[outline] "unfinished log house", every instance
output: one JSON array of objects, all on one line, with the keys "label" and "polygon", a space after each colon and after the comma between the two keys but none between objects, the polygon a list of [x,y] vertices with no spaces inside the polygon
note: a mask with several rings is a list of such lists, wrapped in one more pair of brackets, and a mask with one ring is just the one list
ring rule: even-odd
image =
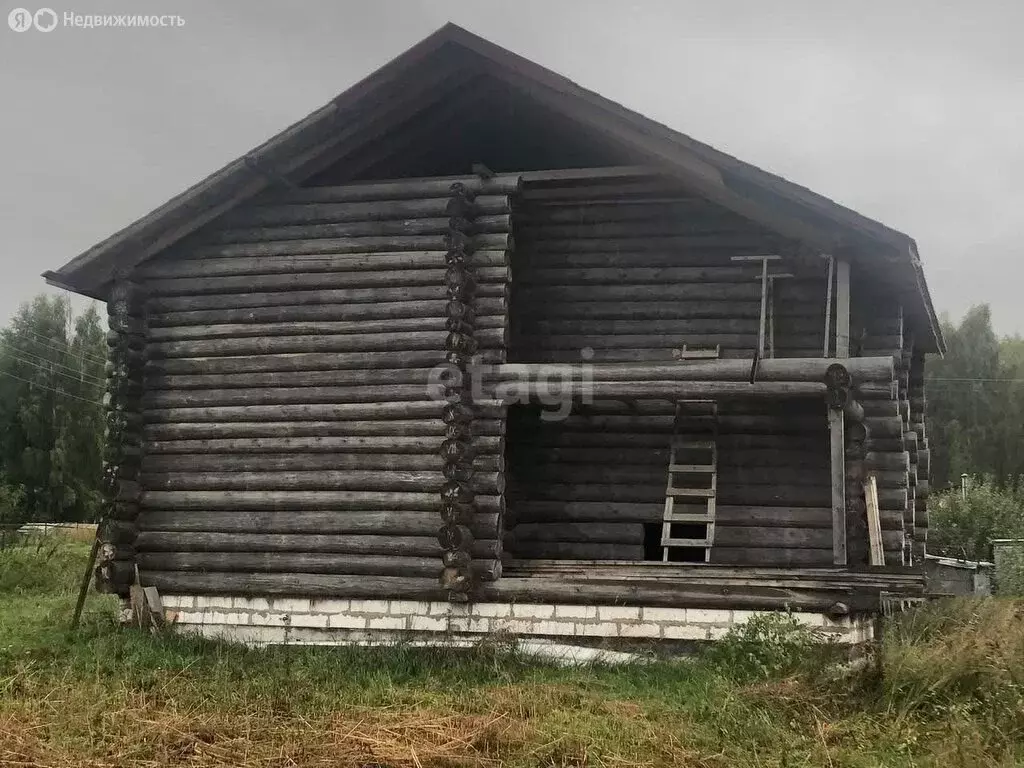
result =
[{"label": "unfinished log house", "polygon": [[100,588],[124,596],[134,581],[157,588],[180,627],[256,641],[338,642],[381,638],[383,631],[481,633],[505,630],[537,636],[712,638],[753,611],[789,608],[849,639],[861,639],[884,600],[916,598],[923,590],[929,466],[922,370],[926,354],[941,352],[942,341],[912,238],[663,126],[450,24],[282,133],[45,277],[53,284],[106,301],[110,319],[108,513],[97,577]]}]

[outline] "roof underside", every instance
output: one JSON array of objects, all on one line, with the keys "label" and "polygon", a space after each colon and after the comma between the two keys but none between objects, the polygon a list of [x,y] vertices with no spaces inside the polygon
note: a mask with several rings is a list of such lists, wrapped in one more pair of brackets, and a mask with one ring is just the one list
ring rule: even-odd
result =
[{"label": "roof underside", "polygon": [[799,186],[728,156],[580,87],[558,75],[452,25],[447,25],[314,113],[45,277],[53,284],[102,299],[112,276],[160,253],[206,223],[276,184],[332,185],[370,179],[466,174],[477,161],[498,172],[642,164],[678,181],[695,194],[821,252],[849,258],[894,292],[925,351],[941,351],[943,343],[913,239]]}]

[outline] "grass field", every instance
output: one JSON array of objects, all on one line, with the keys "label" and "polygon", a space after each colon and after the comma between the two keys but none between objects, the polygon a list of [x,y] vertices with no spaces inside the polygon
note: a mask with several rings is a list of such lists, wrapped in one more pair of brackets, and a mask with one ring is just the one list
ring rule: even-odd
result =
[{"label": "grass field", "polygon": [[880,664],[842,675],[783,620],[751,631],[766,642],[736,636],[695,660],[613,667],[557,668],[490,646],[467,652],[392,647],[383,649],[281,648],[260,651],[183,637],[154,637],[116,627],[114,601],[93,595],[77,635],[66,632],[88,545],[72,542],[0,552],[0,766],[350,766],[354,767],[557,766],[1010,766],[1024,763],[1024,604],[993,600],[932,605],[889,625]]}]

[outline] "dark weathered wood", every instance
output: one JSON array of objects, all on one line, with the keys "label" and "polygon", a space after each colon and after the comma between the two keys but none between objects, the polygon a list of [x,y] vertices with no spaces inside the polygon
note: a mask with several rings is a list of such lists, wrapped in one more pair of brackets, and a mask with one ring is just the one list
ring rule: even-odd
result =
[{"label": "dark weathered wood", "polygon": [[[201,453],[149,454],[142,460],[142,471],[149,473],[172,472],[204,472],[231,471],[250,472],[296,470],[382,470],[395,471],[428,470],[441,471],[443,462],[438,452],[430,453],[341,453],[332,451],[317,453]],[[501,465],[501,460],[495,455],[480,455],[473,461],[473,468],[482,472],[496,471]]]},{"label": "dark weathered wood", "polygon": [[[433,536],[347,534],[343,535],[297,534],[142,531],[135,545],[140,552],[186,551],[191,552],[279,552],[334,553],[435,557],[440,564],[441,547]],[[484,559],[499,556],[498,544],[495,540],[477,539],[472,546],[474,557]]]},{"label": "dark weathered wood", "polygon": [[[444,317],[447,302],[444,298],[438,297],[427,300],[416,300],[382,301],[365,304],[297,304],[265,307],[242,307],[176,311],[150,315],[151,327],[169,327],[224,324],[341,321],[349,322],[401,318],[425,318],[434,319]],[[492,297],[474,297],[473,304],[479,316],[502,314],[507,311],[508,301],[504,296]]]},{"label": "dark weathered wood", "polygon": [[[304,438],[355,437],[402,438],[444,435],[447,428],[440,419],[396,420],[374,421],[284,421],[157,423],[147,425],[145,432],[147,443],[151,441],[163,442],[167,441],[240,438]],[[475,435],[494,436],[499,435],[504,425],[500,420],[481,421],[474,425]],[[382,439],[378,444],[385,453],[393,449],[389,443]],[[395,445],[401,444],[401,440],[396,440]]]},{"label": "dark weathered wood", "polygon": [[[175,491],[196,490],[317,490],[400,491],[416,491],[427,492],[440,491],[446,480],[440,470],[337,470],[275,471],[268,470],[248,471],[234,469],[230,471],[149,472],[141,476],[141,481],[147,490],[171,490]],[[501,494],[504,489],[503,475],[499,472],[475,472],[469,484],[478,493]]]},{"label": "dark weathered wood", "polygon": [[[201,491],[178,490],[174,491],[146,491],[141,502],[148,509],[208,510],[219,509],[237,510],[300,509],[307,510],[326,509],[379,510],[436,510],[440,503],[437,493],[384,491],[261,490],[250,491],[216,490]],[[481,511],[498,512],[504,508],[503,497],[481,495],[476,497],[475,502]]]},{"label": "dark weathered wood", "polygon": [[512,194],[520,190],[521,174],[499,174],[485,179],[479,176],[463,176],[452,178],[421,178],[351,183],[341,186],[321,186],[300,188],[277,192],[275,202],[291,204],[329,203],[348,203],[372,201],[418,200],[424,198],[440,198],[449,199],[452,184],[458,182],[471,192],[483,196]]},{"label": "dark weathered wood", "polygon": [[146,423],[233,422],[258,421],[262,419],[284,421],[307,421],[378,419],[438,419],[444,404],[440,401],[426,400],[416,402],[356,403],[323,404],[230,406],[216,407],[148,408],[145,413]]},{"label": "dark weathered wood", "polygon": [[[231,227],[272,226],[290,224],[357,222],[420,218],[447,218],[450,197],[439,196],[417,199],[338,203],[288,203],[245,206],[230,213],[218,222]],[[472,215],[507,214],[511,212],[510,198],[506,195],[481,195],[472,200]]]},{"label": "dark weathered wood", "polygon": [[[256,437],[166,440],[152,440],[147,443],[147,454],[191,454],[201,456],[209,454],[257,454],[290,452],[303,453],[328,453],[340,456],[367,454],[428,454],[437,450],[437,440],[432,436],[364,436],[357,435],[330,437]],[[503,449],[503,437],[476,435],[473,443],[481,454],[501,453]]]},{"label": "dark weathered wood", "polygon": [[508,534],[513,542],[569,542],[592,543],[634,544],[643,544],[644,536],[643,525],[636,523],[610,523],[592,522],[580,524],[552,522],[550,523],[521,523],[510,529]]},{"label": "dark weathered wood", "polygon": [[737,548],[716,546],[711,549],[711,562],[719,564],[789,566],[794,565],[826,565],[833,563],[833,551],[831,547],[815,549],[796,549],[746,546]]},{"label": "dark weathered wood", "polygon": [[[209,571],[254,573],[359,574],[374,576],[431,577],[436,578],[442,567],[440,558],[427,556],[414,556],[281,552],[218,552],[214,553],[196,552],[155,552],[139,554],[138,559],[140,569],[159,571]],[[494,560],[478,560],[471,563],[473,574],[484,581],[494,581],[500,574],[500,563]]]},{"label": "dark weathered wood", "polygon": [[[776,547],[783,550],[798,549],[829,549],[832,545],[832,533],[829,529],[786,527],[723,526],[715,530],[715,547],[754,548],[765,548]],[[885,533],[887,545],[894,549],[902,545],[902,541],[898,534]]]},{"label": "dark weathered wood", "polygon": [[438,587],[436,578],[404,576],[385,576],[289,573],[234,573],[218,571],[195,572],[175,571],[145,571],[140,574],[141,583],[146,586],[154,586],[164,594],[229,594],[233,595],[331,597],[393,599],[399,595],[405,599],[438,600],[446,599],[446,594]]},{"label": "dark weathered wood", "polygon": [[625,544],[591,543],[531,540],[527,541],[514,539],[506,542],[505,546],[514,556],[534,559],[539,558],[593,560],[643,560],[644,550],[642,545]]},{"label": "dark weathered wood", "polygon": [[[283,511],[209,511],[145,510],[138,517],[138,525],[148,531],[178,531],[218,533],[360,534],[434,537],[440,524],[434,510],[414,511],[293,510]],[[471,517],[469,526],[476,539],[496,539],[499,534],[499,514],[478,512]]]},{"label": "dark weathered wood", "polygon": [[[283,255],[392,252],[405,251],[442,251],[447,249],[445,238],[439,235],[397,235],[391,236],[272,240],[245,243],[201,245],[192,249],[192,255],[197,258],[218,257],[259,257]],[[503,250],[512,247],[512,236],[506,233],[474,235],[471,240],[475,250]]]},{"label": "dark weathered wood", "polygon": [[834,409],[828,409],[828,418],[830,441],[832,523],[832,562],[836,565],[845,565],[847,561],[846,492],[845,483],[845,445],[844,422],[842,411]]},{"label": "dark weathered wood", "polygon": [[143,400],[146,407],[155,409],[172,408],[190,408],[215,406],[335,404],[401,402],[421,401],[428,398],[440,401],[444,395],[444,385],[440,382],[430,386],[425,379],[421,384],[333,387],[295,387],[206,389],[167,389],[148,392]]},{"label": "dark weathered wood", "polygon": [[[443,284],[446,270],[442,267],[431,269],[410,269],[346,271],[298,272],[280,274],[232,275],[150,279],[147,284],[151,296],[200,296],[210,294],[244,294],[255,292],[374,288],[382,289],[417,286],[434,286]],[[474,268],[474,277],[478,284],[508,282],[510,275],[508,265],[482,266]]]}]

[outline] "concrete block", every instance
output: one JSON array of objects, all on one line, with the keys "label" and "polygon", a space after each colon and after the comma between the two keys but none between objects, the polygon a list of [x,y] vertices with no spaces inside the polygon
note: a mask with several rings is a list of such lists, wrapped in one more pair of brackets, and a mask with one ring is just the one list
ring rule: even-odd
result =
[{"label": "concrete block", "polygon": [[291,614],[291,626],[298,627],[325,628],[328,626],[329,614],[307,613],[305,614]]},{"label": "concrete block", "polygon": [[641,638],[658,638],[661,634],[661,626],[653,623],[618,623],[618,632],[620,637]]},{"label": "concrete block", "polygon": [[512,605],[512,616],[517,618],[544,619],[551,619],[554,615],[554,606],[547,604],[516,603]]},{"label": "concrete block", "polygon": [[506,618],[512,616],[512,605],[507,603],[472,603],[469,608],[470,615],[475,615],[480,617],[497,618]]},{"label": "concrete block", "polygon": [[378,615],[387,615],[390,611],[390,601],[373,599],[352,599],[350,602],[350,612]]},{"label": "concrete block", "polygon": [[662,637],[666,639],[681,640],[706,640],[708,627],[700,625],[678,624],[662,624]]},{"label": "concrete block", "polygon": [[568,619],[593,620],[598,618],[597,606],[569,605],[556,605],[554,614],[556,619]]},{"label": "concrete block", "polygon": [[597,606],[598,618],[602,621],[640,621],[641,611],[640,607],[634,606]]},{"label": "concrete block", "polygon": [[717,625],[730,625],[732,620],[731,611],[726,609],[706,609],[688,608],[686,611],[686,619],[687,623]]},{"label": "concrete block", "polygon": [[448,620],[443,617],[434,617],[426,615],[415,615],[407,617],[407,628],[412,631],[439,632],[446,632],[448,629]]},{"label": "concrete block", "polygon": [[195,597],[195,608],[203,610],[224,610],[233,608],[233,598],[228,596],[207,595],[203,595]]},{"label": "concrete block", "polygon": [[660,607],[643,607],[641,610],[641,617],[644,622],[671,623],[685,623],[687,620],[686,609],[682,608]]},{"label": "concrete block", "polygon": [[540,635],[563,636],[575,636],[575,623],[564,621],[548,621],[539,621],[534,624],[532,632]]},{"label": "concrete block", "polygon": [[309,599],[301,598],[275,598],[270,601],[270,609],[290,614],[299,613],[308,613],[310,610],[310,603]]},{"label": "concrete block", "polygon": [[392,630],[405,629],[407,620],[403,617],[393,616],[368,616],[366,622],[367,629],[373,630],[377,629],[382,630]]}]

